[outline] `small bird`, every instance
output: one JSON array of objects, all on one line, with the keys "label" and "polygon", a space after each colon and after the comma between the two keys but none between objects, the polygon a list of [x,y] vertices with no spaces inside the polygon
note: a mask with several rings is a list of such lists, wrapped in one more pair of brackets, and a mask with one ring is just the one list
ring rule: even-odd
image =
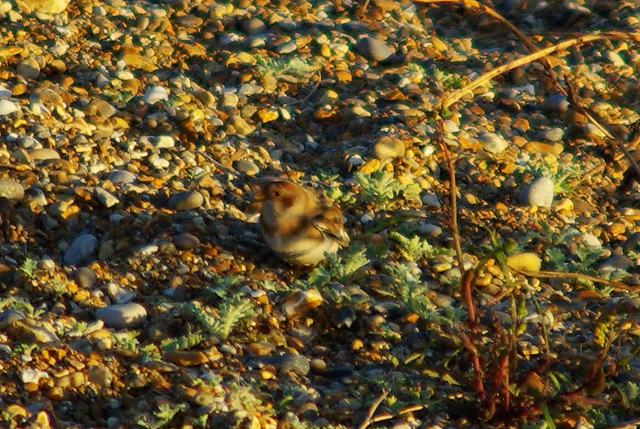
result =
[{"label": "small bird", "polygon": [[324,259],[327,254],[335,254],[340,248],[349,245],[350,239],[344,227],[341,210],[335,205],[324,199],[320,199],[315,193],[289,180],[277,178],[272,178],[266,180],[256,197],[262,204],[259,225],[264,239],[274,252],[285,261],[291,264],[308,266],[315,265]]}]

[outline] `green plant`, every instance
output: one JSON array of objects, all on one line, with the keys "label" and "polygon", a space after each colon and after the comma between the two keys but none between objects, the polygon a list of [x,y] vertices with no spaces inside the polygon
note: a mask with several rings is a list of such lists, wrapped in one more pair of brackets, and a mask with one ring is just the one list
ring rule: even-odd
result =
[{"label": "green plant", "polygon": [[361,197],[363,201],[372,202],[376,205],[385,208],[391,207],[395,203],[400,203],[396,200],[402,199],[411,202],[420,202],[421,187],[416,183],[404,184],[394,178],[393,173],[383,170],[372,174],[356,173],[356,179],[361,187]]},{"label": "green plant", "polygon": [[254,306],[251,300],[246,297],[236,295],[231,298],[223,301],[215,315],[209,313],[205,309],[195,302],[191,302],[183,305],[182,309],[194,316],[199,325],[199,329],[195,331],[181,336],[175,339],[162,341],[161,347],[166,351],[186,349],[196,346],[208,338],[208,336],[214,336],[223,340],[227,338],[235,326],[243,320],[254,314]]},{"label": "green plant", "polygon": [[158,429],[167,425],[172,421],[176,414],[187,409],[188,405],[184,403],[176,404],[165,404],[167,403],[158,405],[157,410],[153,413],[153,417],[146,415],[139,418],[135,423],[142,427],[148,429]]},{"label": "green plant", "polygon": [[342,253],[342,257],[336,254],[328,257],[326,263],[316,266],[310,274],[306,281],[300,281],[296,282],[296,286],[302,289],[306,289],[314,287],[323,287],[329,283],[335,281],[341,283],[345,283],[351,280],[357,271],[370,262],[366,254],[366,247],[351,246]]},{"label": "green plant", "polygon": [[437,308],[428,297],[428,286],[420,280],[419,270],[415,264],[391,262],[387,267],[387,271],[393,280],[392,289],[394,297],[399,301],[405,304],[408,310],[417,313],[423,320],[431,320],[444,321],[445,319],[438,313]]},{"label": "green plant", "polygon": [[256,61],[256,67],[260,76],[271,76],[276,78],[285,80],[288,78],[306,77],[320,70],[321,66],[319,63],[313,63],[295,56],[279,58],[267,57],[260,55],[255,55]]},{"label": "green plant", "polygon": [[34,259],[30,258],[26,258],[23,262],[19,269],[24,273],[27,278],[31,279],[35,279],[36,277],[37,261]]},{"label": "green plant", "polygon": [[439,249],[429,243],[427,239],[418,235],[414,235],[413,237],[409,238],[397,231],[392,231],[388,236],[399,244],[399,250],[402,256],[409,261],[415,262],[424,256],[427,257],[431,257],[444,254],[452,254],[452,249]]},{"label": "green plant", "polygon": [[121,332],[117,332],[112,334],[116,344],[122,349],[136,353],[138,353],[140,344],[137,337],[140,333],[139,331],[123,331]]}]

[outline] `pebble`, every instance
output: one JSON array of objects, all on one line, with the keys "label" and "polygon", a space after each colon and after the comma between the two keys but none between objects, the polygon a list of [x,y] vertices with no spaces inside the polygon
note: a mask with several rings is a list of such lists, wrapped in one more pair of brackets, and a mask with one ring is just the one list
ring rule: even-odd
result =
[{"label": "pebble", "polygon": [[101,388],[105,388],[111,385],[113,380],[113,376],[110,370],[106,366],[100,365],[90,365],[88,368],[88,378],[91,383],[95,384]]},{"label": "pebble", "polygon": [[552,180],[545,176],[541,176],[533,181],[523,192],[522,202],[530,206],[546,207],[550,208],[552,205],[554,197],[554,184]]},{"label": "pebble", "polygon": [[254,132],[256,127],[250,124],[243,118],[239,115],[233,115],[231,118],[231,122],[236,131],[239,135],[246,136]]},{"label": "pebble", "polygon": [[296,291],[289,295],[289,296],[283,305],[283,314],[290,319],[295,319],[300,317],[321,305],[323,301],[322,296],[318,290],[314,289],[310,289],[303,291]]},{"label": "pebble", "polygon": [[254,161],[249,159],[245,159],[234,162],[233,166],[236,171],[247,174],[252,176],[257,174],[260,172],[260,168],[256,165]]},{"label": "pebble", "polygon": [[18,74],[26,79],[35,79],[39,76],[40,72],[40,67],[38,61],[33,58],[27,58],[19,63],[16,69]]},{"label": "pebble", "polygon": [[242,24],[242,30],[247,34],[251,36],[263,33],[267,31],[267,27],[265,23],[261,19],[255,18],[251,18],[246,20]]},{"label": "pebble", "polygon": [[616,270],[621,270],[626,271],[634,265],[633,261],[629,257],[625,255],[612,255],[603,262],[598,268],[598,272],[602,273],[609,272]]},{"label": "pebble", "polygon": [[0,99],[0,116],[5,116],[13,113],[18,111],[18,107],[15,103],[11,101],[6,99],[2,99],[1,101]]},{"label": "pebble", "polygon": [[30,158],[34,161],[41,161],[56,160],[61,159],[60,154],[56,150],[47,148],[41,148],[35,149],[30,151],[29,154]]},{"label": "pebble", "polygon": [[592,234],[588,233],[584,233],[581,237],[581,241],[587,246],[593,248],[599,248],[603,247],[601,242],[597,237]]},{"label": "pebble", "polygon": [[282,373],[287,373],[292,372],[300,376],[306,376],[310,370],[310,366],[309,359],[304,356],[299,355],[295,355],[289,354],[276,359],[276,365]]},{"label": "pebble", "polygon": [[377,159],[382,160],[390,159],[399,157],[403,157],[405,154],[405,146],[403,142],[399,139],[391,136],[383,136],[377,140],[373,147],[374,153]]},{"label": "pebble", "polygon": [[558,127],[554,127],[549,129],[545,131],[544,132],[542,136],[543,139],[553,143],[562,141],[564,137],[564,131],[563,129]]},{"label": "pebble", "polygon": [[135,182],[137,179],[135,175],[129,171],[123,170],[113,170],[107,175],[107,179],[113,183],[119,185],[136,183]]},{"label": "pebble", "polygon": [[511,268],[517,270],[521,270],[533,272],[537,272],[540,271],[542,263],[540,257],[534,253],[528,252],[516,254],[507,257],[507,265]]},{"label": "pebble", "polygon": [[94,287],[97,281],[97,274],[92,268],[88,267],[82,267],[75,271],[74,277],[79,286],[86,289],[90,289]]},{"label": "pebble", "polygon": [[94,194],[100,203],[106,208],[110,208],[119,203],[120,201],[119,199],[104,189],[100,187],[94,187]]},{"label": "pebble", "polygon": [[9,179],[0,179],[0,196],[9,199],[9,200],[20,201],[24,198],[25,192],[24,188],[19,182]]},{"label": "pebble", "polygon": [[125,304],[117,304],[99,308],[96,311],[96,318],[102,320],[108,328],[120,329],[135,328],[142,324],[147,319],[147,311],[142,305],[130,302]]},{"label": "pebble", "polygon": [[508,148],[509,144],[502,136],[492,132],[485,131],[478,135],[478,139],[481,143],[486,151],[492,154],[498,154],[502,152]]},{"label": "pebble", "polygon": [[191,234],[187,233],[179,234],[173,237],[173,241],[177,248],[183,250],[192,250],[200,246],[200,240],[195,236]]},{"label": "pebble", "polygon": [[142,99],[145,104],[153,105],[161,101],[169,101],[169,94],[166,88],[159,86],[153,86],[146,91]]},{"label": "pebble", "polygon": [[25,4],[27,5],[30,10],[40,12],[47,14],[58,14],[64,11],[68,5],[70,0],[24,0]]},{"label": "pebble", "polygon": [[93,234],[83,234],[75,238],[63,256],[64,263],[68,265],[80,265],[85,262],[88,262],[94,255],[94,253],[98,245],[98,240]]},{"label": "pebble", "polygon": [[566,96],[561,94],[557,94],[547,98],[543,101],[541,107],[544,112],[548,114],[554,114],[563,113],[567,111],[570,104]]},{"label": "pebble", "polygon": [[168,204],[169,208],[177,210],[189,210],[196,209],[202,206],[204,202],[204,196],[199,192],[194,190],[192,191],[182,191],[175,194],[169,199]]},{"label": "pebble", "polygon": [[131,301],[136,296],[135,292],[129,289],[123,287],[113,282],[110,282],[107,287],[107,293],[116,304],[125,304]]},{"label": "pebble", "polygon": [[366,36],[359,39],[356,44],[356,50],[365,57],[374,61],[383,61],[388,59],[395,54],[395,50],[390,47],[384,42],[376,38]]},{"label": "pebble", "polygon": [[276,53],[280,55],[288,54],[296,51],[298,47],[295,41],[291,41],[278,45],[276,49]]}]

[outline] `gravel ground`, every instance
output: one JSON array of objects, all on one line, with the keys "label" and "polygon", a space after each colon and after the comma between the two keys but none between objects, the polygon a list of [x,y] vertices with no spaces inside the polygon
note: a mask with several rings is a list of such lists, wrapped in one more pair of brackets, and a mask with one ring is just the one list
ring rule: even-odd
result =
[{"label": "gravel ground", "polygon": [[[582,34],[610,31],[618,35],[574,46],[547,57],[561,85],[570,84],[573,99],[560,92],[541,64],[534,61],[485,81],[444,109],[457,91],[484,73],[530,53],[506,26],[472,6],[383,0],[201,1],[3,0],[0,9],[0,427],[110,428],[515,427],[621,427],[640,416],[640,299],[640,214],[638,192],[628,160],[587,116],[594,116],[633,153],[640,102],[638,81],[640,9],[636,2],[597,0],[556,1],[494,0],[491,5],[541,49]],[[257,182],[266,176],[283,176],[323,193],[342,207],[352,245],[316,268],[289,267],[272,253],[258,232]],[[460,255],[454,248],[451,172],[456,178]]]}]

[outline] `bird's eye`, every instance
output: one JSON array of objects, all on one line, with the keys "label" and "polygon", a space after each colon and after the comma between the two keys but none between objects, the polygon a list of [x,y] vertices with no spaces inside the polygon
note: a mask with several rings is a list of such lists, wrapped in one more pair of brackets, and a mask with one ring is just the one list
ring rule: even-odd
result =
[{"label": "bird's eye", "polygon": [[274,194],[275,197],[280,197],[282,195],[280,191],[275,191]]}]

